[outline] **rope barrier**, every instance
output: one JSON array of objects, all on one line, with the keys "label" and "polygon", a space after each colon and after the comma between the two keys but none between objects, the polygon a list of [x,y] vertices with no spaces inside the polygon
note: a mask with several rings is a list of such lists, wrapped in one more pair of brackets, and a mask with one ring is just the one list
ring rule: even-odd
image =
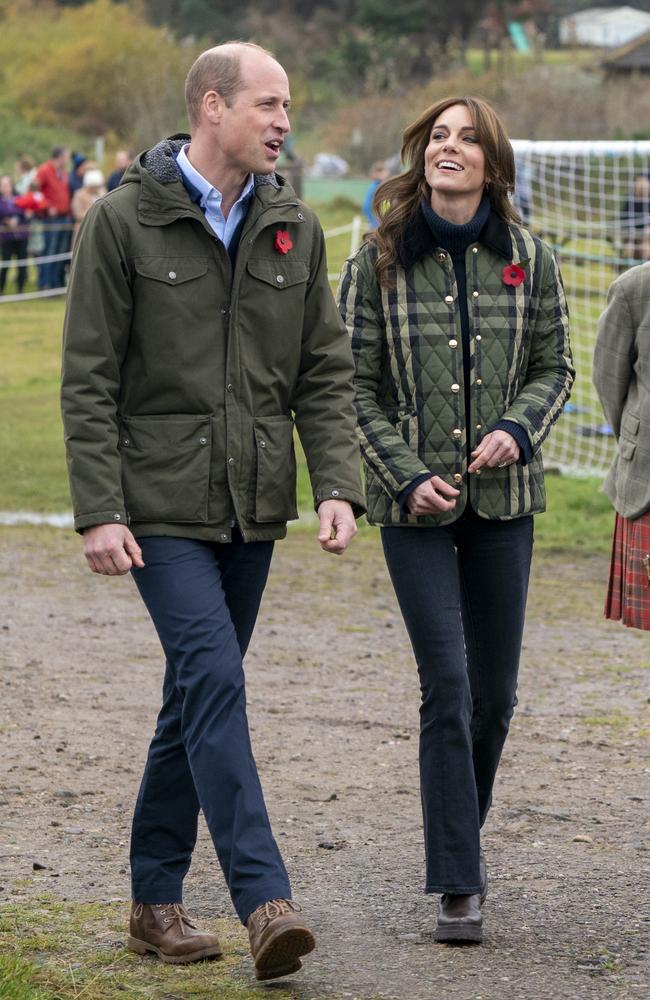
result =
[{"label": "rope barrier", "polygon": [[71,251],[58,254],[45,256],[31,257],[16,260],[14,259],[7,261],[0,261],[0,268],[7,268],[25,266],[36,264],[37,265],[46,263],[71,260],[72,255]]},{"label": "rope barrier", "polygon": [[[0,269],[6,269],[30,266],[39,266],[45,264],[72,260],[72,251],[59,254],[44,256],[33,256],[18,260],[0,261]],[[350,223],[327,231],[323,234],[326,240],[350,233],[350,253],[354,252],[361,243],[362,231],[362,220],[361,216],[355,216]],[[66,293],[66,286],[56,288],[17,294],[8,294],[0,295],[0,303],[15,303],[25,301],[32,301],[44,298],[57,297]],[[338,280],[339,274],[328,274],[328,279],[333,282]]]}]

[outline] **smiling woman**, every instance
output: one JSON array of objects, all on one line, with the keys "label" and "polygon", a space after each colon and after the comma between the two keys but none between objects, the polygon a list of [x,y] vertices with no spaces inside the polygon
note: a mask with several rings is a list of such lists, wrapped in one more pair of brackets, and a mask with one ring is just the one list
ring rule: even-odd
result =
[{"label": "smiling woman", "polygon": [[533,536],[533,514],[546,508],[540,447],[567,399],[573,378],[563,288],[552,250],[521,226],[509,199],[515,180],[514,155],[505,130],[495,111],[480,98],[450,98],[427,109],[405,132],[401,158],[410,168],[379,186],[373,205],[381,224],[345,266],[341,283],[341,309],[351,336],[356,365],[356,404],[365,470],[369,522],[381,526],[384,554],[417,661],[422,698],[420,763],[426,856],[426,892],[442,894],[435,937],[439,941],[480,942],[488,875],[479,837],[490,807],[493,782],[514,708]]}]

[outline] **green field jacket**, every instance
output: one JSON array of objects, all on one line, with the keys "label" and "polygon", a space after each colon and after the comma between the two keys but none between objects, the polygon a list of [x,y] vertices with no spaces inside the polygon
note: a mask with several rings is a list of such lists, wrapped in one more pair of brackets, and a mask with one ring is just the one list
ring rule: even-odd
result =
[{"label": "green field jacket", "polygon": [[[469,246],[466,255],[467,291],[470,328],[470,413],[466,412],[461,328],[457,286],[450,254],[434,246],[426,220],[418,218],[400,251],[402,263],[393,269],[394,289],[380,288],[375,271],[376,248],[367,242],[344,265],[339,292],[341,312],[350,334],[356,365],[356,399],[358,427],[365,469],[369,522],[376,524],[442,525],[458,519],[469,500],[480,517],[505,520],[545,510],[545,495],[540,447],[568,397],[574,374],[569,343],[566,301],[557,264],[550,248],[523,228],[502,222],[493,212],[478,242]],[[532,452],[532,461],[468,474],[468,454],[499,420],[514,421],[528,434]],[[414,516],[401,509],[397,499],[403,489],[425,474],[438,475],[461,491],[455,509],[438,515]],[[521,261],[525,280],[517,287],[504,284],[503,266]]]},{"label": "green field jacket", "polygon": [[[135,162],[119,188],[93,205],[81,229],[73,260],[64,330],[62,408],[76,530],[107,522],[128,524],[136,536],[164,534],[227,542],[236,523],[246,540],[266,540],[284,537],[287,521],[297,517],[294,419],[307,459],[316,506],[326,498],[350,500],[358,514],[364,511],[352,384],[353,364],[349,342],[328,284],[323,232],[316,218],[278,175],[257,177],[233,272],[229,256],[184,188],[174,156],[189,136],[164,141]],[[285,255],[276,245],[277,231],[288,232],[292,246]]]}]

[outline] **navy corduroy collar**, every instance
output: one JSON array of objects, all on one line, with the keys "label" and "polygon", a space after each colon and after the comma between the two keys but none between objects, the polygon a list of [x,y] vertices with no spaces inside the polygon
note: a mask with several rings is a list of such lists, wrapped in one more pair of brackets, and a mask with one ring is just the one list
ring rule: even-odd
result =
[{"label": "navy corduroy collar", "polygon": [[[407,269],[435,250],[431,229],[419,204],[417,210],[407,225],[396,248],[398,263]],[[493,250],[507,261],[512,260],[512,241],[508,224],[499,216],[490,204],[490,211],[476,241]]]}]

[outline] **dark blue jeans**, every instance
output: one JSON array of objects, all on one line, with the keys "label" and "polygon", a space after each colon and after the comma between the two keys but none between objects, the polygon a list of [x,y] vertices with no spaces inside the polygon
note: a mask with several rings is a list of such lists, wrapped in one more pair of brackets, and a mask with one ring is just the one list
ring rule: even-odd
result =
[{"label": "dark blue jeans", "polygon": [[452,524],[442,527],[389,527],[381,530],[387,564],[416,658],[421,686],[420,771],[426,858],[426,892],[475,893],[480,890],[479,862],[480,832],[490,806],[493,783],[514,708],[533,539],[532,516],[506,521],[484,520],[469,510]]},{"label": "dark blue jeans", "polygon": [[173,537],[148,537],[139,539],[146,567],[132,572],[135,582],[156,627],[167,661],[163,690],[163,704],[150,748],[134,814],[131,847],[132,892],[135,902],[149,903],[182,902],[182,882],[188,870],[196,840],[199,808],[203,811],[235,908],[243,923],[256,907],[271,898],[291,898],[287,872],[272,834],[250,742],[246,711],[243,659],[251,637],[271,561],[273,542],[244,543],[237,534],[229,544],[215,544]]}]

